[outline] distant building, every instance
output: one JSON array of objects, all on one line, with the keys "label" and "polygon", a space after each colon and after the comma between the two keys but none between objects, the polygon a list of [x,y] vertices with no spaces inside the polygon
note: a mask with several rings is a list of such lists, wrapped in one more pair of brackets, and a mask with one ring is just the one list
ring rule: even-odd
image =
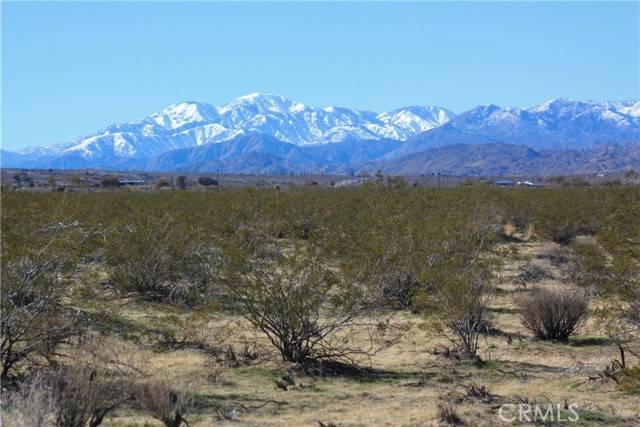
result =
[{"label": "distant building", "polygon": [[118,182],[119,186],[123,187],[124,186],[139,186],[144,185],[145,181],[143,180],[119,180]]},{"label": "distant building", "polygon": [[492,183],[492,185],[500,187],[512,187],[516,185],[516,182],[511,180],[497,180]]}]

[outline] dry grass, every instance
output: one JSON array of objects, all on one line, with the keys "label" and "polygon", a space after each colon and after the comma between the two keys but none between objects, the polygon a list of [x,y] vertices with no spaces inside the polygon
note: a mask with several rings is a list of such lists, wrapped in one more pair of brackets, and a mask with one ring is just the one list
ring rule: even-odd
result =
[{"label": "dry grass", "polygon": [[[566,402],[578,405],[581,416],[580,425],[640,425],[640,396],[621,393],[612,383],[588,382],[589,374],[602,370],[617,354],[613,346],[597,333],[592,321],[588,321],[579,335],[572,337],[567,344],[535,341],[521,324],[512,297],[526,291],[515,282],[519,268],[526,260],[508,261],[501,273],[502,279],[491,307],[495,322],[496,333],[481,343],[479,354],[485,362],[479,366],[469,362],[459,362],[434,353],[432,349],[448,345],[446,338],[432,332],[426,318],[408,313],[394,313],[389,321],[402,333],[402,339],[380,338],[381,350],[371,359],[374,370],[366,378],[312,377],[295,372],[291,378],[292,384],[285,392],[275,382],[292,371],[291,367],[272,358],[235,367],[218,366],[215,381],[210,378],[212,367],[210,361],[201,351],[192,350],[155,352],[148,362],[149,368],[158,379],[189,385],[196,398],[187,418],[192,426],[330,426],[417,426],[442,425],[441,407],[453,407],[466,425],[507,425],[498,418],[496,404],[460,397],[464,392],[460,385],[474,384],[486,387],[498,402],[531,401],[550,401],[561,404]],[[117,426],[158,425],[156,421],[130,411],[121,411],[106,424]],[[517,246],[519,252],[532,258],[557,248],[549,242],[524,241],[507,243]],[[550,273],[536,285],[552,287],[567,286],[557,279],[562,276],[559,268],[542,257],[536,260]],[[235,329],[227,344],[239,349],[247,338],[255,340],[256,336],[240,319],[225,319],[237,320]],[[127,306],[124,310],[132,321],[144,323],[149,317],[149,306]]]}]

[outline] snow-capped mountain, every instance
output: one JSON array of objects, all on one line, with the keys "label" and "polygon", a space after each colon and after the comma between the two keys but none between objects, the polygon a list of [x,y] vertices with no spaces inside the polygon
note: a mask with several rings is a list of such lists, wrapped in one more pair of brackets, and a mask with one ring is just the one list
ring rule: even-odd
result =
[{"label": "snow-capped mountain", "polygon": [[527,109],[511,107],[502,108],[496,105],[480,106],[460,114],[442,126],[410,138],[391,153],[387,154],[387,158],[393,158],[427,149],[454,144],[472,144],[491,143],[524,145],[534,149],[589,149],[604,144],[622,144],[640,142],[640,101],[611,102],[581,101],[562,99],[548,101]]},{"label": "snow-capped mountain", "polygon": [[54,164],[60,163],[57,159],[66,159],[73,163],[83,162],[94,163],[102,159],[109,160],[114,158],[133,159],[148,158],[172,150],[228,141],[244,134],[258,132],[298,146],[316,145],[349,140],[374,140],[385,138],[404,140],[424,131],[441,125],[455,115],[449,111],[438,107],[414,107],[381,114],[336,107],[314,108],[278,95],[254,93],[237,99],[218,108],[206,103],[191,101],[172,105],[159,112],[137,121],[109,126],[97,132],[70,143],[37,147],[18,151],[18,155],[45,161],[54,159]]},{"label": "snow-capped mountain", "polygon": [[[65,144],[48,145],[21,150],[14,153],[2,151],[2,167],[85,168],[167,170],[205,170],[210,167],[230,171],[249,171],[259,163],[263,170],[279,170],[279,161],[295,169],[310,164],[330,170],[357,170],[357,164],[364,162],[385,165],[392,161],[410,161],[407,156],[444,146],[457,145],[464,148],[447,151],[457,155],[474,144],[490,144],[491,149],[475,150],[476,154],[498,151],[507,146],[524,146],[534,150],[595,150],[599,147],[612,147],[607,153],[615,156],[616,147],[640,143],[640,101],[605,102],[556,99],[525,109],[492,105],[477,107],[457,115],[441,107],[423,106],[407,107],[379,114],[373,112],[337,107],[314,108],[277,95],[257,93],[241,97],[220,107],[194,101],[175,104],[137,121],[109,126],[93,134]],[[394,170],[409,170],[394,163]],[[430,151],[442,155],[446,151]],[[510,148],[510,153],[521,152]]]}]

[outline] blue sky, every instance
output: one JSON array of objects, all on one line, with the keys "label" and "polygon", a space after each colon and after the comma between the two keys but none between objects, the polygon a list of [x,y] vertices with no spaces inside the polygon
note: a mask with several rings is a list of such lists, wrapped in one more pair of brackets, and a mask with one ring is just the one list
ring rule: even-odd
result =
[{"label": "blue sky", "polygon": [[481,104],[529,106],[550,98],[640,99],[639,31],[640,13],[639,2],[447,3],[174,3],[170,2],[54,3],[2,3],[2,148],[10,149],[55,142],[65,142],[114,123],[137,119],[183,100],[203,100],[218,105],[255,91],[277,93],[314,106],[338,105],[377,111],[418,104],[434,104],[459,112]]}]

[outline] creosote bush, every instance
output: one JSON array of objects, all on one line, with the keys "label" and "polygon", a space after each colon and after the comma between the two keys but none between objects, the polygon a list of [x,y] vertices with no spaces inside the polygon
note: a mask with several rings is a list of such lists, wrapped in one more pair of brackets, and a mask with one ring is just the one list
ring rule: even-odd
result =
[{"label": "creosote bush", "polygon": [[217,260],[219,253],[212,243],[198,242],[197,234],[174,216],[167,214],[159,220],[143,219],[136,223],[112,231],[105,252],[107,265],[111,267],[110,278],[117,288],[127,291],[132,291],[152,299],[191,305],[207,302],[207,291],[213,290],[207,285],[215,281]]},{"label": "creosote bush", "polygon": [[18,386],[7,389],[3,408],[7,418],[12,420],[6,425],[75,427],[96,427],[102,424],[108,415],[123,405],[131,402],[135,387],[143,376],[133,352],[110,340],[88,339],[67,349],[68,358],[60,359],[61,363],[43,368],[27,377]]},{"label": "creosote bush", "polygon": [[538,338],[542,340],[558,340],[565,341],[576,332],[589,313],[588,307],[589,299],[585,291],[567,288],[556,290],[538,287],[531,290],[531,292],[516,299],[523,326],[529,330]]},{"label": "creosote bush", "polygon": [[579,279],[578,284],[592,288],[603,297],[605,303],[600,305],[594,313],[598,321],[599,329],[615,344],[621,359],[617,361],[627,382],[626,389],[631,382],[631,388],[638,389],[640,384],[637,366],[634,371],[635,375],[625,375],[631,368],[630,357],[635,357],[637,363],[640,352],[640,202],[620,206],[606,218],[596,238],[596,242],[590,245],[576,248],[577,256],[573,266],[573,275]]},{"label": "creosote bush", "polygon": [[[539,237],[567,244],[582,234],[597,237],[593,250],[575,253],[584,263],[577,272],[579,284],[608,299],[601,312],[613,341],[626,351],[628,366],[634,366],[640,320],[638,283],[640,191],[632,187],[578,188],[496,189],[478,186],[450,189],[412,188],[397,180],[386,185],[380,175],[375,182],[355,188],[249,189],[220,188],[215,191],[105,191],[86,193],[37,193],[2,191],[1,229],[2,271],[1,283],[2,385],[21,392],[23,408],[28,395],[38,408],[25,410],[35,417],[24,423],[38,424],[45,418],[70,426],[73,420],[100,420],[101,403],[119,405],[120,397],[132,398],[126,404],[159,418],[166,426],[184,424],[189,398],[172,384],[148,382],[130,389],[113,366],[89,362],[72,365],[60,355],[75,353],[69,345],[87,335],[86,325],[97,322],[94,308],[104,300],[83,301],[88,280],[79,280],[79,270],[95,271],[91,295],[143,298],[175,305],[142,335],[167,348],[190,348],[216,352],[216,333],[200,333],[211,325],[205,318],[185,316],[183,309],[197,307],[210,313],[221,307],[228,313],[243,315],[268,340],[281,359],[306,364],[321,361],[353,362],[369,355],[373,346],[354,341],[351,331],[378,324],[369,317],[381,306],[388,310],[408,309],[435,318],[441,332],[453,340],[455,356],[476,358],[480,339],[492,327],[487,308],[492,294],[492,272],[498,270],[496,247],[503,223],[513,223],[518,230],[533,223]],[[577,291],[535,291],[520,299],[523,321],[542,339],[568,339],[586,315],[586,298]],[[71,403],[51,413],[48,401],[63,396],[87,398],[78,408]],[[115,320],[99,329],[103,333],[120,333],[130,326],[119,323]],[[47,383],[33,378],[36,371],[48,372]],[[257,359],[255,350],[236,358]],[[105,400],[94,405],[98,390]],[[200,186],[217,185],[212,181],[200,181]],[[637,370],[629,371],[637,380]]]},{"label": "creosote bush", "polygon": [[82,317],[79,312],[65,305],[63,300],[68,294],[70,283],[70,277],[77,269],[77,263],[81,261],[72,251],[87,248],[83,245],[91,234],[74,222],[69,224],[62,223],[50,224],[38,228],[19,238],[12,234],[16,230],[3,234],[2,247],[2,261],[0,295],[0,356],[2,368],[0,374],[3,385],[8,381],[26,373],[30,367],[47,364],[51,361],[60,346],[81,333],[79,322]]},{"label": "creosote bush", "polygon": [[354,356],[367,354],[366,350],[350,344],[346,334],[337,340],[338,335],[371,312],[371,308],[356,290],[342,287],[339,278],[325,267],[315,253],[308,254],[308,248],[296,248],[292,255],[282,256],[272,261],[253,261],[248,268],[235,275],[227,288],[230,299],[239,312],[253,325],[265,334],[283,360],[304,364],[320,360],[351,361]]}]

